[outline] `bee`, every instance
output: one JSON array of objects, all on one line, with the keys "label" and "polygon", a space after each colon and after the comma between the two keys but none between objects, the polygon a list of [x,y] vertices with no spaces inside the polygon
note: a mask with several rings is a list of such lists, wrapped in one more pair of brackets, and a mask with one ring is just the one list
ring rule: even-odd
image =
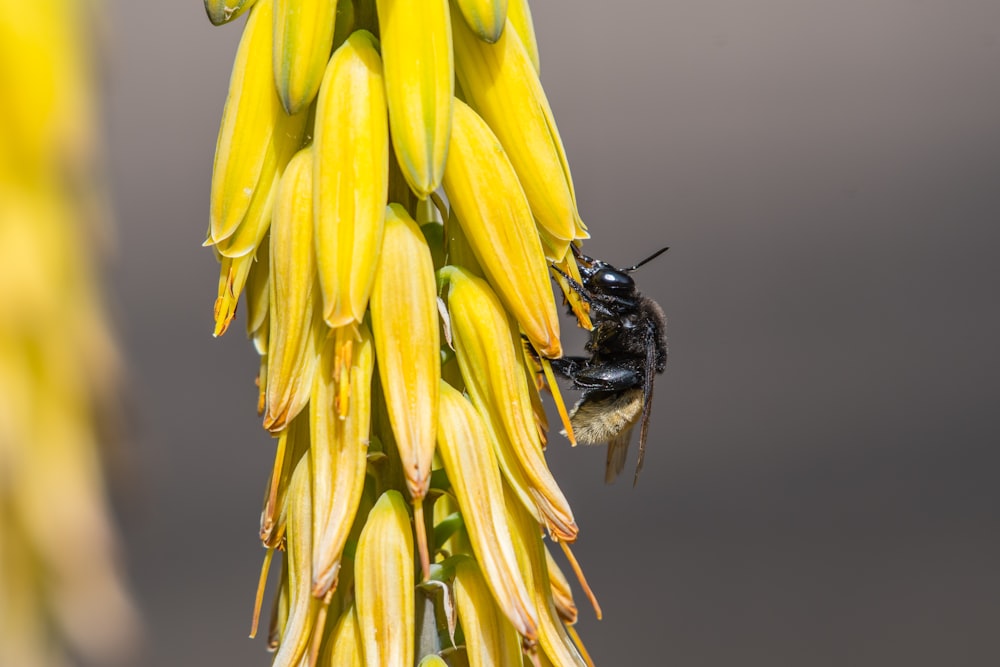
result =
[{"label": "bee", "polygon": [[582,390],[581,397],[570,414],[570,421],[577,441],[586,444],[608,443],[605,483],[611,483],[623,469],[632,431],[640,423],[639,452],[633,485],[637,484],[639,474],[643,465],[655,376],[664,371],[667,362],[666,315],[657,303],[639,292],[630,274],[669,249],[663,248],[631,267],[620,269],[582,254],[576,247],[572,246],[579,265],[582,284],[560,270],[556,269],[589,307],[593,328],[585,348],[589,356],[565,357],[551,361],[553,370],[572,381],[574,388]]}]

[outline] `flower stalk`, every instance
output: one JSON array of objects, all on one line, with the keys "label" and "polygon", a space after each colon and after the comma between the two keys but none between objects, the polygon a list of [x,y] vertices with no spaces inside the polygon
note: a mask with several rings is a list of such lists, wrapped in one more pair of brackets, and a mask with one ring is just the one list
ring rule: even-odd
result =
[{"label": "flower stalk", "polygon": [[[542,534],[566,544],[580,532],[568,502],[546,463],[547,422],[539,388],[547,385],[562,406],[546,360],[562,354],[551,262],[568,275],[578,275],[569,245],[586,238],[561,142],[538,78],[537,51],[528,8],[523,1],[259,0],[234,8],[248,14],[218,141],[210,238],[222,262],[217,322],[229,323],[241,288],[247,293],[247,331],[259,353],[263,422],[278,442],[260,527],[263,546],[285,553],[271,632],[278,664],[441,664],[450,651],[464,652],[470,664],[584,664],[566,625],[577,618],[568,583],[549,562]],[[563,293],[585,318],[586,310],[564,280]],[[239,95],[252,95],[258,107],[242,109]],[[211,18],[220,18],[216,2],[205,1]],[[503,88],[490,94],[490,80]]]}]

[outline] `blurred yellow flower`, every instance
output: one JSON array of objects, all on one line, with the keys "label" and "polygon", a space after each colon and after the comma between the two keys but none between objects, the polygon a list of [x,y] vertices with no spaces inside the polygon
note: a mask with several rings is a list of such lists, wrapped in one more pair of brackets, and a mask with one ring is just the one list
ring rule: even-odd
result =
[{"label": "blurred yellow flower", "polygon": [[22,667],[62,665],[67,654],[78,654],[103,665],[130,652],[138,625],[122,577],[102,479],[100,448],[113,417],[120,362],[106,322],[93,255],[107,239],[107,213],[103,203],[88,34],[94,20],[91,3],[68,0],[0,0],[0,227],[0,427],[0,664]]}]

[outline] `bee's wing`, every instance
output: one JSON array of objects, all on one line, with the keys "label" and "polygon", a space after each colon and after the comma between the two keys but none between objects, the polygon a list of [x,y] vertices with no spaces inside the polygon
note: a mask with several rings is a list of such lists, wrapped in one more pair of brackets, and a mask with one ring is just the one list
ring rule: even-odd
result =
[{"label": "bee's wing", "polygon": [[647,332],[646,349],[646,358],[644,372],[644,390],[643,405],[640,422],[639,451],[633,486],[637,485],[639,474],[643,465],[654,385],[657,350],[655,343],[656,332],[651,329]]},{"label": "bee's wing", "polygon": [[612,483],[623,470],[626,459],[631,436],[634,426],[630,426],[622,430],[608,441],[605,481],[608,484]]}]

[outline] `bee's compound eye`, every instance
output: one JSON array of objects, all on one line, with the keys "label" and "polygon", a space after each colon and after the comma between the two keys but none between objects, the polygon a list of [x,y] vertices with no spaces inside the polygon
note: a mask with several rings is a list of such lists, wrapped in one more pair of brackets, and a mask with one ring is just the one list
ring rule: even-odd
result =
[{"label": "bee's compound eye", "polygon": [[616,269],[610,268],[603,268],[593,276],[592,281],[602,292],[613,294],[629,294],[634,290],[635,286],[633,279],[627,274]]}]

